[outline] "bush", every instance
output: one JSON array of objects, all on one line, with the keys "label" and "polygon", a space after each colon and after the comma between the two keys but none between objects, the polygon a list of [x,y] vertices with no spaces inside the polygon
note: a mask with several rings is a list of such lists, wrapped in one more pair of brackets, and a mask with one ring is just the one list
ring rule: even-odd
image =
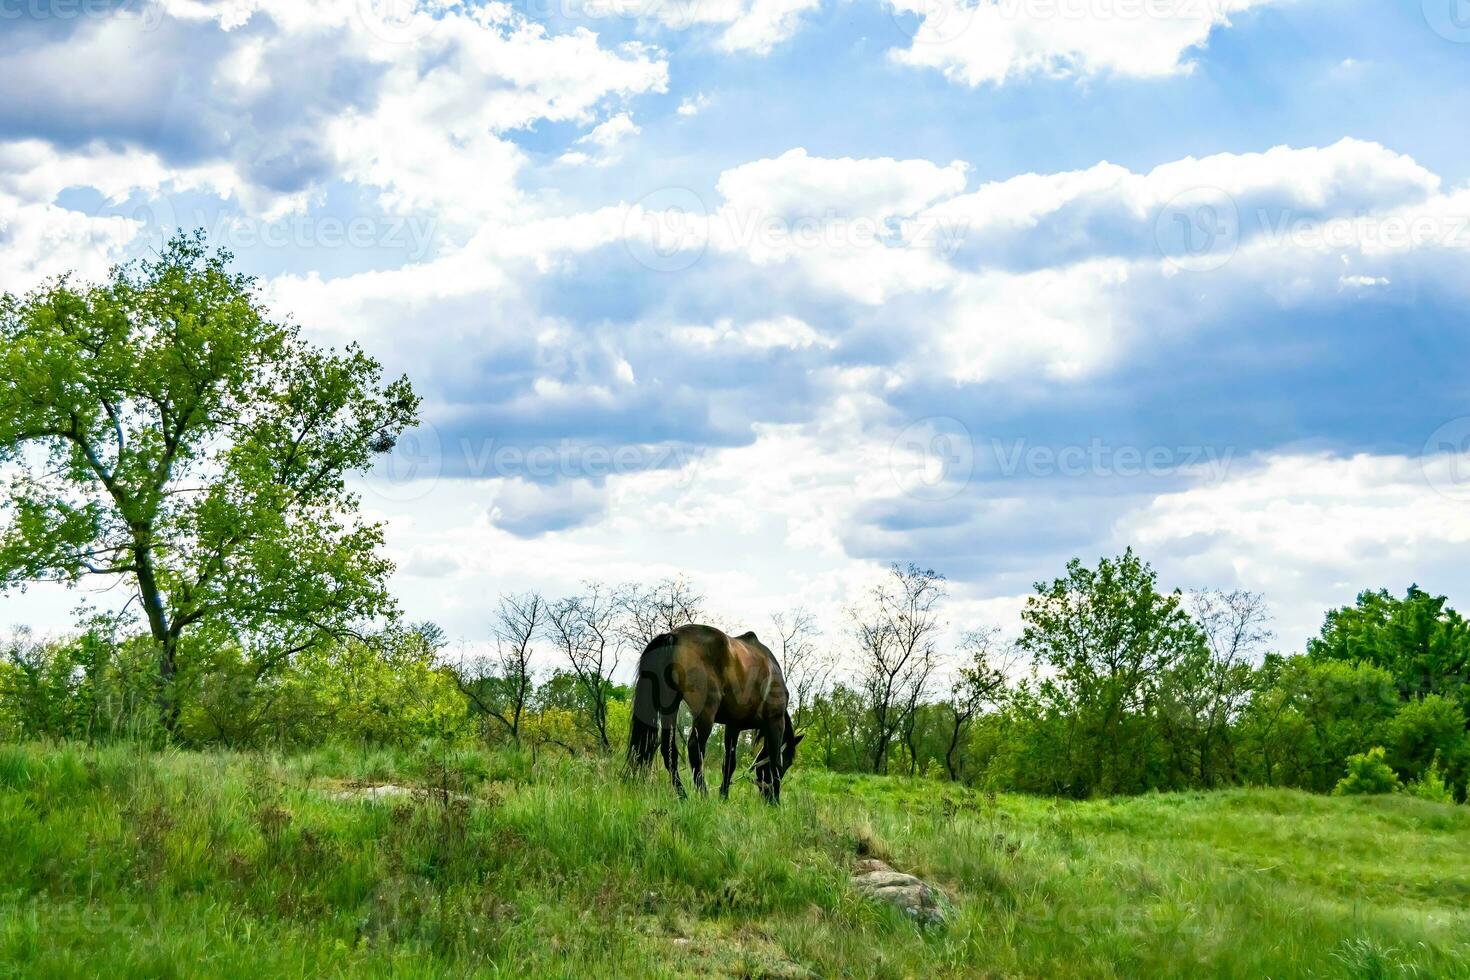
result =
[{"label": "bush", "polygon": [[1438,755],[1437,754],[1420,779],[1410,782],[1405,789],[1409,795],[1434,802],[1453,804],[1455,801],[1453,792],[1441,774]]},{"label": "bush", "polygon": [[1424,775],[1433,760],[1438,762],[1441,776],[1451,783],[1459,782],[1463,778],[1466,752],[1466,721],[1464,711],[1456,701],[1431,693],[1422,699],[1404,703],[1388,725],[1387,735],[1388,760],[1407,781]]},{"label": "bush", "polygon": [[1393,793],[1401,787],[1398,778],[1390,766],[1384,761],[1385,751],[1382,746],[1376,746],[1363,753],[1350,756],[1347,762],[1347,775],[1336,784],[1332,795],[1371,795]]}]

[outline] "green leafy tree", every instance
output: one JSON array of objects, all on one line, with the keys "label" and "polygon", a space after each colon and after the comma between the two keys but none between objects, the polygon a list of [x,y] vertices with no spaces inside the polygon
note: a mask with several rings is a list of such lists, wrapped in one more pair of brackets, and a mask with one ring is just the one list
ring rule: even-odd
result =
[{"label": "green leafy tree", "polygon": [[451,669],[440,662],[441,637],[435,624],[421,623],[409,627],[393,626],[361,638],[349,637],[305,650],[288,676],[292,685],[312,708],[311,730],[301,732],[296,740],[311,741],[329,737],[340,741],[377,745],[412,745],[426,739],[450,741],[469,735],[475,728]]},{"label": "green leafy tree", "polygon": [[1389,723],[1401,707],[1392,673],[1370,664],[1315,661],[1307,657],[1282,658],[1272,654],[1257,673],[1254,694],[1239,723],[1237,735],[1241,743],[1242,775],[1247,781],[1286,786],[1298,786],[1324,792],[1332,788],[1350,755],[1386,743]]},{"label": "green leafy tree", "polygon": [[0,503],[0,589],[42,580],[74,583],[86,576],[122,577],[135,591],[157,653],[159,706],[166,726],[175,727],[180,709],[174,693],[181,639],[187,632],[248,643],[254,655],[279,659],[351,624],[392,611],[385,584],[392,565],[380,555],[381,527],[360,520],[345,477],[364,468],[414,422],[419,401],[405,378],[383,385],[379,364],[354,346],[339,354],[302,341],[295,326],[270,320],[250,278],[230,271],[228,252],[210,254],[198,233],[174,238],[155,261],[120,267],[102,284],[81,286],[64,277],[22,298],[0,298],[0,460],[17,470]]},{"label": "green leafy tree", "polygon": [[1207,657],[1205,637],[1183,606],[1181,593],[1160,594],[1156,573],[1130,549],[1117,559],[1102,559],[1094,570],[1073,559],[1065,575],[1048,584],[1038,583],[1023,612],[1024,630],[1019,644],[1047,674],[1039,682],[1039,706],[1044,714],[1061,721],[1059,763],[1067,769],[1058,782],[1064,791],[1076,794],[1134,792],[1157,785],[1149,773],[1156,747],[1160,693],[1171,672]]},{"label": "green leafy tree", "polygon": [[1385,741],[1390,763],[1406,778],[1418,778],[1432,765],[1439,763],[1456,783],[1464,777],[1468,753],[1465,714],[1458,703],[1442,696],[1431,694],[1420,700],[1404,702],[1387,726]]},{"label": "green leafy tree", "polygon": [[1284,678],[1291,701],[1306,722],[1306,733],[1298,748],[1306,755],[1305,786],[1320,791],[1327,791],[1351,755],[1383,743],[1387,723],[1398,707],[1394,679],[1390,672],[1366,663],[1315,663],[1307,659],[1297,658]]},{"label": "green leafy tree", "polygon": [[1470,623],[1448,605],[1445,596],[1434,596],[1412,585],[1402,600],[1394,597],[1386,590],[1361,592],[1355,605],[1328,612],[1320,636],[1309,641],[1307,652],[1313,659],[1368,663],[1387,669],[1394,675],[1401,697],[1406,700],[1434,693],[1449,696],[1468,708],[1466,683],[1470,676]]}]

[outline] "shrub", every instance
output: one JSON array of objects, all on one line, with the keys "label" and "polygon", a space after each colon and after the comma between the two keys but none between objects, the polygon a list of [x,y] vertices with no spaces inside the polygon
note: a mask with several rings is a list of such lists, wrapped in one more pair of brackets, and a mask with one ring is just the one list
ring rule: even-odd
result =
[{"label": "shrub", "polygon": [[1437,760],[1441,776],[1453,785],[1464,778],[1467,739],[1465,713],[1458,703],[1441,695],[1429,694],[1422,699],[1404,703],[1388,726],[1385,744],[1388,750],[1387,759],[1406,780],[1416,779],[1424,774],[1432,761]]},{"label": "shrub", "polygon": [[1381,746],[1376,746],[1363,753],[1350,756],[1347,762],[1347,775],[1336,784],[1332,795],[1368,795],[1392,793],[1400,788],[1399,780],[1391,767],[1384,761],[1385,751]]},{"label": "shrub", "polygon": [[1420,779],[1412,781],[1406,786],[1406,792],[1415,797],[1435,802],[1454,804],[1455,800],[1453,792],[1441,774],[1439,758],[1437,754]]}]

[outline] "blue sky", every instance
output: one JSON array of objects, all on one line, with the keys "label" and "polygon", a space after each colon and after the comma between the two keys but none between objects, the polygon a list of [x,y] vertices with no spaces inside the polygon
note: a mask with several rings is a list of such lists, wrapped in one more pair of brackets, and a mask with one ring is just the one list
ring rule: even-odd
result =
[{"label": "blue sky", "polygon": [[[501,590],[689,574],[725,622],[758,626],[798,602],[816,610],[839,645],[843,604],[888,561],[919,561],[951,576],[953,625],[1010,627],[1032,581],[1133,544],[1170,587],[1245,587],[1266,593],[1282,648],[1296,649],[1327,609],[1367,587],[1421,585],[1470,606],[1469,540],[1470,166],[1464,120],[1470,84],[1470,6],[1462,0],[712,0],[545,0],[511,5],[400,0],[132,0],[91,4],[54,1],[4,7],[0,72],[0,287],[19,292],[69,268],[96,277],[179,226],[203,225],[260,279],[272,308],[327,344],[357,340],[426,395],[426,427],[362,484],[364,506],[387,523],[404,608],[475,644],[488,636],[487,603]],[[41,589],[0,601],[0,624],[63,628],[79,595]]]}]

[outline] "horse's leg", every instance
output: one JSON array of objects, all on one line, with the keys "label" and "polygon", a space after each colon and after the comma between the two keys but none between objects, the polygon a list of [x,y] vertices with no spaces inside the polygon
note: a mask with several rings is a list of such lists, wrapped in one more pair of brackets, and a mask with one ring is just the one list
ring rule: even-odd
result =
[{"label": "horse's leg", "polygon": [[690,763],[696,788],[701,796],[707,795],[708,790],[703,771],[703,766],[706,754],[707,743],[713,727],[713,711],[707,711],[694,719],[690,734],[689,749]]},{"label": "horse's leg", "polygon": [[681,799],[687,796],[682,784],[678,770],[679,762],[678,746],[675,737],[675,727],[677,723],[677,705],[674,713],[661,715],[660,729],[662,752],[666,766],[670,774],[673,787]]},{"label": "horse's leg", "polygon": [[765,720],[761,723],[761,731],[764,742],[765,761],[757,775],[763,797],[769,804],[779,804],[781,776],[780,763],[783,739],[785,734],[784,716]]},{"label": "horse's leg", "polygon": [[722,783],[720,789],[720,795],[722,799],[727,799],[737,763],[738,749],[741,730],[728,722],[724,726],[724,753],[722,771]]}]

